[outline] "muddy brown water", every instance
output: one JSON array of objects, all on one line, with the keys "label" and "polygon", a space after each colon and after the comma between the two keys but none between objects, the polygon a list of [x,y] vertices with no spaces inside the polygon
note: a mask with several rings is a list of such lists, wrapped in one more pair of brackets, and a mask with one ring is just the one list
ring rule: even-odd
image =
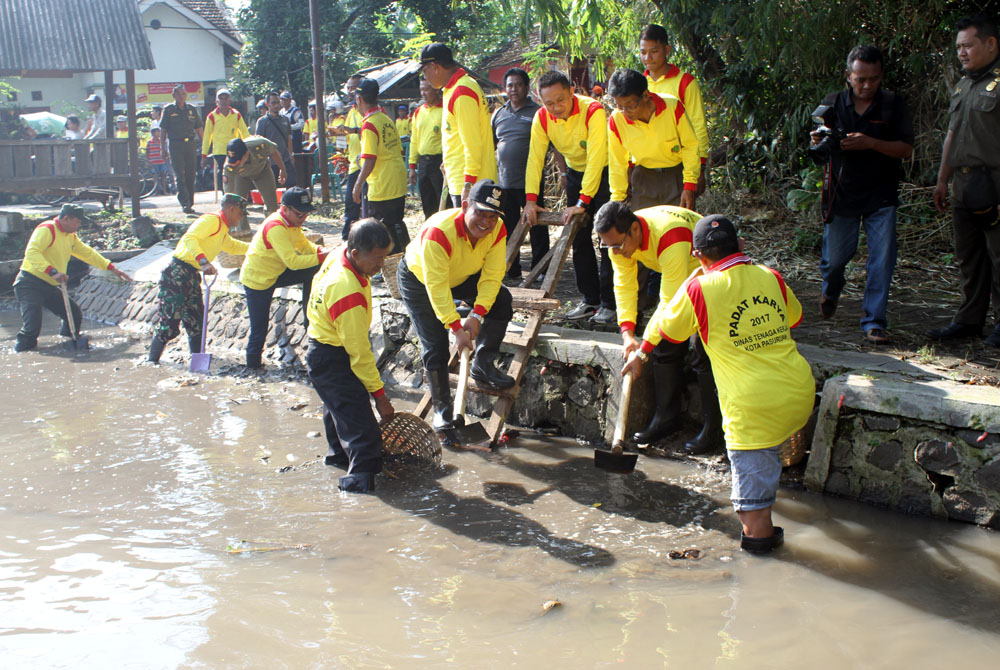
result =
[{"label": "muddy brown water", "polygon": [[[376,668],[931,667],[959,661],[964,668],[994,667],[1000,648],[1000,535],[967,525],[912,518],[794,490],[781,491],[775,514],[786,530],[786,547],[767,559],[739,553],[725,473],[664,459],[644,458],[631,477],[594,470],[591,449],[564,439],[526,437],[494,454],[445,453],[445,468],[430,477],[382,481],[376,496],[347,495],[336,491],[337,470],[321,465],[324,440],[307,435],[322,429],[312,389],[294,382],[192,377],[180,365],[136,366],[142,344],[117,329],[91,327],[96,351],[74,355],[60,350],[50,316],[38,352],[15,355],[8,346],[20,320],[0,313],[3,431],[0,453],[0,668]],[[670,550],[700,549],[698,560],[670,560]]]}]

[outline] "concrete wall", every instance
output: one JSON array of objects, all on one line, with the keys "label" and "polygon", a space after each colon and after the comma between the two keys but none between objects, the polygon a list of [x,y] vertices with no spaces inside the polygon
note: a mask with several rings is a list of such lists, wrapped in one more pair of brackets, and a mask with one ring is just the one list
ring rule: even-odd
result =
[{"label": "concrete wall", "polygon": [[136,72],[136,83],[151,83],[181,81],[220,81],[226,78],[223,44],[211,33],[166,5],[157,3],[142,13],[143,24],[148,26],[153,19],[158,19],[163,26],[157,30],[146,27],[146,33],[156,66],[156,70]]}]

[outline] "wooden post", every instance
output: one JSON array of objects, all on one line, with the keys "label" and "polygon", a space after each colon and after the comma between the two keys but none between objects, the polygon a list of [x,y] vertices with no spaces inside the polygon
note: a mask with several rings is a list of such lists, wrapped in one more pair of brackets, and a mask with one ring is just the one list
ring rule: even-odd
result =
[{"label": "wooden post", "polygon": [[135,77],[134,70],[129,69],[125,71],[128,129],[128,161],[131,180],[131,214],[132,218],[140,217],[140,207],[141,185],[139,181],[137,124],[136,114]]},{"label": "wooden post", "polygon": [[322,50],[319,38],[318,0],[309,0],[313,74],[317,115],[318,141],[318,165],[314,166],[321,176],[321,197],[324,204],[330,203],[330,194],[326,133],[326,116],[324,83],[322,63]]},{"label": "wooden post", "polygon": [[105,137],[108,139],[114,139],[115,135],[115,125],[114,120],[115,116],[114,107],[114,92],[113,71],[107,69],[104,73],[105,98],[103,102],[106,116],[106,122]]}]

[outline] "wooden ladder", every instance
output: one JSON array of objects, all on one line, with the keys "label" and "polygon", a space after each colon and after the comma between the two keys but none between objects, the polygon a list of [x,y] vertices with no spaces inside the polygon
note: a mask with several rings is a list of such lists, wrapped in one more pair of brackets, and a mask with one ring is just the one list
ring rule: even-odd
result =
[{"label": "wooden ladder", "polygon": [[[516,381],[511,388],[502,391],[478,386],[473,380],[469,379],[469,390],[497,397],[486,427],[493,447],[503,434],[507,416],[517,398],[530,356],[541,330],[546,312],[557,309],[561,302],[553,297],[576,233],[587,214],[580,214],[573,217],[568,225],[563,225],[561,212],[538,212],[537,225],[558,226],[563,229],[557,240],[544,257],[526,275],[518,288],[509,288],[512,296],[513,309],[528,312],[528,320],[521,334],[507,333],[503,341],[516,350],[508,372]],[[519,258],[520,247],[529,229],[522,219],[507,240],[506,266],[509,270],[514,261]],[[431,407],[430,393],[426,391],[415,410],[417,416],[425,419]],[[457,385],[458,354],[453,349],[449,362],[450,377]],[[541,273],[545,274],[541,289],[527,289]]]}]

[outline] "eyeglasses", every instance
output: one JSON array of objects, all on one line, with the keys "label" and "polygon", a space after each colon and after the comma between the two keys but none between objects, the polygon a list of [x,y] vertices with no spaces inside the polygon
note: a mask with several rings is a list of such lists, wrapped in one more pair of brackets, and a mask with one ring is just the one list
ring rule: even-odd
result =
[{"label": "eyeglasses", "polygon": [[615,108],[623,113],[623,114],[630,115],[634,114],[642,103],[642,99],[641,98],[634,103],[630,105],[622,105],[615,103]]}]

